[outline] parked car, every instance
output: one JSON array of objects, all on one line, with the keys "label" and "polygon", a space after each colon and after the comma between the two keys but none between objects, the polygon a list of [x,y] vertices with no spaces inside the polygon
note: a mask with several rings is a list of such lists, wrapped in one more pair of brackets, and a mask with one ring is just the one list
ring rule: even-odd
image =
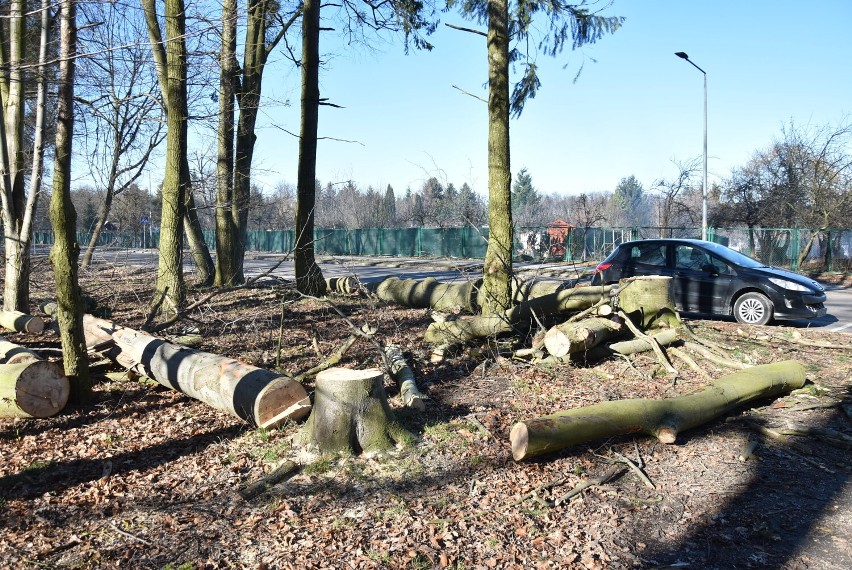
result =
[{"label": "parked car", "polygon": [[805,319],[823,316],[826,312],[824,304],[826,297],[823,287],[818,283],[797,273],[765,264],[719,244],[705,241],[688,239],[653,239],[622,243],[597,267],[593,279],[593,284],[615,283],[624,278],[646,275],[672,276],[672,289],[676,306],[680,311],[722,315],[733,315],[737,321],[747,324],[766,324],[773,319]]}]

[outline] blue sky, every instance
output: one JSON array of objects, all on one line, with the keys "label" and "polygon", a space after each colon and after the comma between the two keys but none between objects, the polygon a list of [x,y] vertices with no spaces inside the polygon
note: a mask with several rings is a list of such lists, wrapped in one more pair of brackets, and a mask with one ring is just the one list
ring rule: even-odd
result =
[{"label": "blue sky", "polygon": [[[673,54],[683,50],[708,73],[709,172],[711,181],[728,176],[730,169],[746,162],[754,151],[769,145],[791,119],[799,125],[836,124],[852,111],[852,69],[848,25],[852,18],[852,2],[845,0],[786,1],[616,0],[606,13],[627,17],[621,29],[592,46],[553,59],[538,55],[542,88],[511,127],[512,173],[526,166],[536,187],[544,193],[574,194],[591,191],[612,191],[621,178],[634,174],[647,188],[658,178],[674,176],[673,160],[685,161],[702,155],[703,119],[703,80],[700,72]],[[321,74],[321,94],[345,109],[321,108],[319,135],[353,142],[323,140],[319,142],[317,176],[323,183],[355,180],[362,188],[393,186],[399,195],[408,187],[417,190],[430,175],[458,186],[467,181],[478,193],[487,193],[487,117],[485,104],[452,86],[486,98],[486,55],[483,37],[442,27],[432,38],[435,50],[404,55],[401,44],[385,43],[376,51],[344,45],[329,32],[322,37],[327,63]],[[256,148],[255,171],[260,181],[270,185],[279,180],[296,182],[297,140],[280,129],[298,133],[299,72],[277,54],[270,61],[263,88],[267,102]],[[454,13],[442,14],[442,22],[471,26]],[[581,64],[584,69],[575,83],[574,78]]]}]

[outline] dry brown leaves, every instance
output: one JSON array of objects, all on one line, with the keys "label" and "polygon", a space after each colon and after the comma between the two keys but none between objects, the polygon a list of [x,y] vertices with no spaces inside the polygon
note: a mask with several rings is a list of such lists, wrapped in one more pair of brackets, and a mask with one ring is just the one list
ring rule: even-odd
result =
[{"label": "dry brown leaves", "polygon": [[[422,390],[431,397],[423,414],[402,409],[393,383],[386,386],[399,420],[419,437],[416,445],[381,457],[317,457],[304,464],[300,473],[255,500],[245,503],[236,491],[291,457],[305,462],[307,456],[292,441],[298,425],[261,433],[199,402],[161,387],[131,380],[99,383],[94,404],[66,409],[59,417],[36,421],[0,419],[0,567],[151,568],[627,568],[684,563],[696,567],[852,567],[849,537],[851,504],[848,454],[814,437],[798,438],[814,450],[810,456],[755,435],[744,423],[719,421],[683,436],[676,446],[664,446],[645,438],[619,438],[561,452],[532,463],[518,465],[510,460],[508,434],[513,422],[553,411],[621,398],[673,396],[697,390],[707,382],[684,368],[676,383],[662,371],[653,356],[635,356],[632,365],[616,359],[593,367],[567,366],[547,369],[500,358],[473,358],[466,351],[440,364],[429,363],[429,348],[419,340],[429,320],[425,311],[377,305],[365,299],[345,298],[333,302],[359,326],[366,322],[378,329],[379,341],[404,345]],[[317,365],[351,334],[348,326],[323,302],[296,298],[286,284],[271,284],[220,296],[194,312],[182,326],[201,330],[203,349],[272,368],[279,359],[284,370],[296,374]],[[790,422],[851,432],[838,401],[850,399],[852,353],[744,340],[731,322],[693,322],[700,336],[733,348],[727,356],[752,364],[793,357],[804,361],[817,388],[741,412],[753,420],[773,427]],[[85,286],[118,323],[139,326],[152,282],[150,271],[88,273]],[[641,461],[656,489],[647,488],[631,471],[558,507],[548,501],[607,469],[616,452]],[[360,339],[344,357],[343,366],[379,366],[379,354],[369,342]],[[15,337],[16,341],[38,347],[56,346],[56,336],[48,332],[35,339]],[[736,457],[749,438],[760,440],[753,461],[741,462]],[[808,337],[848,342],[848,336],[802,331]],[[715,378],[727,373],[693,355]],[[277,338],[283,308],[285,323],[280,355]]]}]

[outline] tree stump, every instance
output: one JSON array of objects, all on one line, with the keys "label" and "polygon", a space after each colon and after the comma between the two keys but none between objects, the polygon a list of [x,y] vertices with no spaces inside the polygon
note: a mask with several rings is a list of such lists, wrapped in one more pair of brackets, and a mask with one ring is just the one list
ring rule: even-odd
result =
[{"label": "tree stump", "polygon": [[671,290],[672,278],[667,276],[642,276],[625,279],[619,282],[618,304],[620,309],[629,316],[632,322],[638,327],[644,330],[660,328],[674,328],[680,325],[680,317],[676,309]]},{"label": "tree stump", "polygon": [[323,371],[317,376],[313,410],[304,427],[304,441],[316,445],[321,451],[335,453],[342,452],[366,453],[384,452],[394,447],[394,442],[405,442],[410,436],[394,420],[384,389],[383,372],[377,369],[356,370],[337,367]]}]

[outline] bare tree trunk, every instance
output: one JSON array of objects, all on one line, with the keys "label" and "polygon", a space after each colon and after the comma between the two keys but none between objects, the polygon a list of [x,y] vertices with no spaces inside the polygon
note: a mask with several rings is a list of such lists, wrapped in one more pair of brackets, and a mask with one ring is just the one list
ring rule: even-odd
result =
[{"label": "bare tree trunk", "polygon": [[215,269],[214,262],[207,246],[197,212],[192,190],[187,187],[186,196],[186,210],[184,218],[184,228],[190,248],[198,273],[198,285],[202,287],[207,287],[213,284]]},{"label": "bare tree trunk", "polygon": [[88,245],[82,259],[82,267],[90,267],[96,245],[106,223],[113,200],[113,191],[111,187],[108,187],[98,212],[98,216]]},{"label": "bare tree trunk", "polygon": [[4,238],[6,265],[3,306],[7,310],[27,311],[29,302],[29,262],[28,249],[21,246],[21,229],[24,205],[24,130],[25,86],[23,73],[25,34],[25,0],[10,0],[9,5],[8,28],[9,49],[7,60],[1,63],[8,69],[8,78],[3,84],[3,130],[0,141],[4,177],[2,198]]},{"label": "bare tree trunk", "polygon": [[302,21],[303,29],[301,119],[297,184],[297,198],[295,228],[295,242],[294,260],[297,289],[304,294],[318,296],[325,294],[326,285],[322,273],[315,260],[314,251],[314,215],[316,199],[316,168],[318,117],[320,101],[318,73],[319,69],[320,0],[304,0]]},{"label": "bare tree trunk", "polygon": [[222,7],[222,42],[220,52],[220,78],[217,165],[216,241],[216,271],[214,284],[218,287],[225,287],[238,284],[238,269],[236,248],[239,240],[235,220],[232,214],[233,206],[235,86],[237,70],[236,51],[237,5],[236,0],[224,0]]},{"label": "bare tree trunk", "polygon": [[483,284],[479,300],[483,315],[500,314],[511,307],[512,243],[511,184],[509,130],[509,37],[508,20],[509,8],[507,0],[491,0],[488,4],[488,28],[489,96],[488,103],[489,125],[488,150],[489,185],[489,236],[483,271]]},{"label": "bare tree trunk", "polygon": [[165,29],[167,41],[163,41],[154,0],[142,0],[153,55],[166,108],[167,140],[165,173],[162,189],[162,206],[158,272],[155,295],[151,305],[161,314],[167,316],[175,314],[183,302],[185,295],[182,262],[183,222],[189,174],[187,148],[187,55],[185,39],[185,8],[183,0],[165,0]]},{"label": "bare tree trunk", "polygon": [[76,27],[76,0],[61,0],[59,88],[57,103],[57,118],[53,188],[50,206],[50,217],[55,236],[55,242],[51,250],[50,257],[54,270],[56,285],[57,315],[62,346],[65,373],[71,383],[71,400],[83,403],[91,398],[92,390],[83,326],[82,296],[78,280],[79,245],[76,240],[76,212],[70,195],[74,112],[74,82],[77,32]]}]

